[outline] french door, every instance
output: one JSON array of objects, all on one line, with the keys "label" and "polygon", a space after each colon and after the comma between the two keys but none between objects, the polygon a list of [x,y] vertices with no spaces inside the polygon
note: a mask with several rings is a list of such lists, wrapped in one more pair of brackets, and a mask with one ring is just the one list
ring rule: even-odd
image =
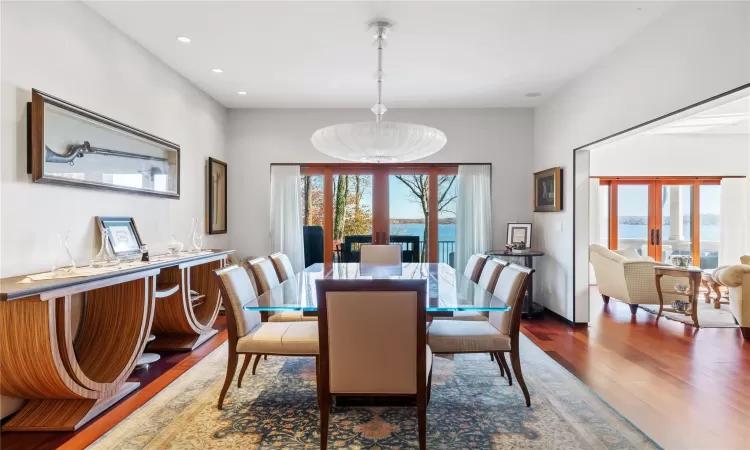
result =
[{"label": "french door", "polygon": [[673,255],[691,256],[694,264],[706,268],[718,265],[718,227],[720,178],[675,178],[657,177],[640,179],[600,178],[600,191],[608,200],[607,214],[608,218],[607,242],[610,249],[617,250],[631,249],[643,256],[649,256],[658,261],[668,262]]},{"label": "french door", "polygon": [[420,164],[388,165],[331,164],[302,166],[301,186],[303,226],[321,228],[323,237],[323,263],[358,261],[359,244],[367,242],[379,244],[395,243],[402,244],[404,261],[441,262],[452,263],[455,250],[455,208],[457,184],[457,166]]}]

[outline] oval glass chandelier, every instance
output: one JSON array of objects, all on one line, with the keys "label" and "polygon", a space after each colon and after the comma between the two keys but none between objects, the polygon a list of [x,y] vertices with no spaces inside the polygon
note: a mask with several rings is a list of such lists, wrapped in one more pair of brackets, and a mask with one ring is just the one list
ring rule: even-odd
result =
[{"label": "oval glass chandelier", "polygon": [[382,86],[384,75],[382,68],[383,49],[392,26],[390,22],[382,20],[375,20],[368,25],[375,32],[374,39],[377,46],[377,103],[370,109],[375,115],[375,121],[338,124],[319,129],[311,136],[311,142],[318,151],[341,160],[374,163],[386,163],[412,161],[434,154],[443,148],[447,141],[445,134],[436,128],[417,124],[381,121],[387,109],[382,102]]}]

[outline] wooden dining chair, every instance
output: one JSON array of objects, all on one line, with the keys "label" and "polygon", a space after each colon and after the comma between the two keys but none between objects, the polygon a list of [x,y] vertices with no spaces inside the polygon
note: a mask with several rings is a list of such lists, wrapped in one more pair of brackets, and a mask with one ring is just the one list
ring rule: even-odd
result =
[{"label": "wooden dining chair", "polygon": [[[480,274],[475,282],[480,286],[491,293],[495,286],[500,273],[503,268],[509,264],[506,261],[481,257],[482,261],[477,260],[481,267]],[[435,317],[434,320],[448,320],[471,321],[487,321],[489,317],[488,313],[484,312],[470,311],[455,311],[452,317]],[[491,355],[491,359],[494,360],[494,355]]]},{"label": "wooden dining chair", "polygon": [[501,270],[493,294],[497,299],[505,302],[511,309],[506,312],[489,312],[489,321],[460,321],[454,320],[434,321],[429,329],[428,343],[435,354],[486,353],[492,354],[497,362],[502,375],[507,373],[509,382],[512,386],[512,378],[504,353],[510,353],[513,371],[525,397],[526,405],[530,407],[530,396],[523,377],[520,363],[519,346],[521,315],[525,294],[533,269],[511,264]]},{"label": "wooden dining chair", "polygon": [[288,256],[283,253],[279,252],[271,255],[269,257],[275,269],[278,279],[282,282],[287,280],[295,275],[294,269]]},{"label": "wooden dining chair", "polygon": [[268,259],[261,257],[250,260],[248,263],[252,270],[258,295],[261,295],[280,284],[280,280],[273,263]]},{"label": "wooden dining chair", "polygon": [[477,280],[477,284],[488,292],[492,292],[495,288],[499,276],[503,268],[508,265],[507,261],[495,259],[496,258],[487,258],[485,264],[483,265],[479,279]]},{"label": "wooden dining chair", "polygon": [[218,409],[223,409],[223,402],[236,370],[239,354],[245,355],[236,387],[241,388],[241,383],[253,355],[308,356],[318,358],[318,329],[317,322],[261,322],[260,312],[244,310],[243,306],[257,302],[256,294],[246,270],[238,266],[234,265],[214,271],[217,279],[226,313],[229,351],[225,382],[218,400]]},{"label": "wooden dining chair", "polygon": [[484,266],[487,261],[487,256],[479,254],[475,254],[470,257],[464,270],[464,276],[470,279],[475,282],[479,280],[482,270]]},{"label": "wooden dining chair", "polygon": [[400,265],[402,262],[402,246],[398,244],[377,245],[373,244],[361,244],[360,249],[360,265]]},{"label": "wooden dining chair", "polygon": [[426,409],[429,401],[432,367],[432,353],[426,342],[426,280],[337,280],[325,279],[316,281],[317,287],[320,350],[319,382],[318,386],[321,415],[321,449],[327,449],[329,419],[333,396],[342,395],[366,396],[398,396],[415,398],[418,412],[419,448],[424,449],[426,445]]},{"label": "wooden dining chair", "polygon": [[[278,253],[265,258],[257,258],[250,261],[248,263],[252,270],[256,286],[258,290],[258,295],[262,295],[295,275],[288,258],[285,254]],[[301,311],[279,311],[275,312],[268,312],[265,316],[264,321],[273,322],[287,322],[310,321],[315,321],[318,319],[313,316],[304,316]],[[282,271],[274,260],[274,258],[284,264],[283,260],[288,261],[288,268],[285,267]],[[285,274],[285,278],[281,279],[281,273]]]}]

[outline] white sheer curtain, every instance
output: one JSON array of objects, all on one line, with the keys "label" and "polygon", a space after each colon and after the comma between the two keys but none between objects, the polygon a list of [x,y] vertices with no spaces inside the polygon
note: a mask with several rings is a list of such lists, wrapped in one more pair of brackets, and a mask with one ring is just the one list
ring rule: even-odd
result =
[{"label": "white sheer curtain", "polygon": [[304,249],[302,220],[300,206],[300,166],[292,166],[280,165],[271,167],[270,222],[271,253],[282,252],[288,256],[296,274],[304,269]]},{"label": "white sheer curtain", "polygon": [[456,253],[455,266],[457,270],[463,271],[471,255],[484,252],[492,249],[491,196],[491,165],[459,165],[458,172],[458,194],[456,212]]},{"label": "white sheer curtain", "polygon": [[739,264],[741,256],[750,254],[750,215],[748,211],[748,186],[745,178],[725,178],[721,180],[720,225],[719,265],[730,265]]}]

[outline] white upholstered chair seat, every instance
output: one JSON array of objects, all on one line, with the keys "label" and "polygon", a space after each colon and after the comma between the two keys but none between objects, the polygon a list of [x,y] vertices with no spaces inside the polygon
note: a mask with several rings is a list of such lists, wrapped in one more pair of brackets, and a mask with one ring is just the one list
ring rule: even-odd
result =
[{"label": "white upholstered chair seat", "polygon": [[259,354],[310,355],[318,354],[318,322],[272,322],[260,323],[246,335],[239,338],[236,348],[237,352]]},{"label": "white upholstered chair seat", "polygon": [[433,352],[438,353],[496,352],[511,350],[511,339],[509,335],[503,334],[488,321],[447,320],[445,321],[433,322],[429,329],[428,340],[429,345]]},{"label": "white upholstered chair seat", "polygon": [[455,311],[452,317],[434,317],[434,320],[447,320],[470,321],[488,321],[488,316],[483,314],[477,311]]},{"label": "white upholstered chair seat", "polygon": [[270,315],[267,322],[288,322],[311,321],[317,321],[317,316],[304,316],[302,311],[278,311]]}]

